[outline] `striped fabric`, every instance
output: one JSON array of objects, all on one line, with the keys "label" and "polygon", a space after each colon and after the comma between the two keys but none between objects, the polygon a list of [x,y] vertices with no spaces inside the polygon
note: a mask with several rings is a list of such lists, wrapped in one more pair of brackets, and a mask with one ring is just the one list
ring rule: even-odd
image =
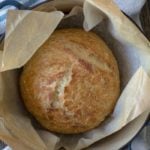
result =
[{"label": "striped fabric", "polygon": [[36,5],[41,3],[45,1],[46,0],[0,0],[0,35],[4,33],[5,31],[6,17],[8,9],[21,9],[19,8],[24,9],[29,9]]}]

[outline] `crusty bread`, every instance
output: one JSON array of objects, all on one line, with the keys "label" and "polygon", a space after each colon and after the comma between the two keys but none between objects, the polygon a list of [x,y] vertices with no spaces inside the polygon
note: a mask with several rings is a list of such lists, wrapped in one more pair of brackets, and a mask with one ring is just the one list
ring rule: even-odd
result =
[{"label": "crusty bread", "polygon": [[50,131],[67,134],[79,133],[84,132],[96,127],[112,112],[119,94],[120,88],[120,84],[119,73],[117,63],[112,53],[100,37],[91,32],[86,32],[81,29],[62,29],[54,32],[50,38],[44,43],[25,66],[21,75],[20,82],[21,92],[24,103],[27,108],[39,122],[44,127]]}]

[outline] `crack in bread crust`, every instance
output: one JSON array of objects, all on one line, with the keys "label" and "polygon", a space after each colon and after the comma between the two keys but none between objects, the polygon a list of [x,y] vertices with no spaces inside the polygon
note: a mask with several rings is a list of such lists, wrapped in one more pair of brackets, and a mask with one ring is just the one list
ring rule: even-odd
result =
[{"label": "crack in bread crust", "polygon": [[57,86],[55,88],[55,92],[53,97],[53,101],[51,103],[51,107],[55,109],[60,109],[58,108],[63,109],[66,111],[67,111],[67,108],[65,108],[64,103],[65,100],[64,99],[65,88],[68,86],[72,79],[72,66],[68,69],[69,70],[65,72],[63,77],[61,78],[57,84]]}]

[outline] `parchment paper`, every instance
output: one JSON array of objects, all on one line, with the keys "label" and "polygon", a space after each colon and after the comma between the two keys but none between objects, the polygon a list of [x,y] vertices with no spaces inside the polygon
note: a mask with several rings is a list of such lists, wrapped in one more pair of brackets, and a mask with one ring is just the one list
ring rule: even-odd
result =
[{"label": "parchment paper", "polygon": [[[150,72],[150,43],[130,20],[125,17],[113,2],[109,0],[85,0],[83,7],[83,14],[82,12],[82,8],[78,6],[74,7],[70,13],[63,18],[64,14],[59,11],[50,12],[46,9],[50,13],[43,12],[11,10],[8,14],[5,43],[3,52],[0,53],[1,70],[0,77],[0,138],[16,150],[53,150],[61,148],[59,147],[64,147],[68,150],[78,150],[87,147],[97,141],[119,130],[144,112],[150,110],[150,79],[148,75]],[[19,68],[23,66],[32,56],[36,51],[46,40],[56,28],[69,28],[71,27],[82,28],[82,24],[86,31],[91,30],[101,36],[112,50],[118,62],[120,72],[122,93],[111,116],[107,119],[98,127],[86,133],[75,135],[65,135],[55,134],[34,126],[31,121],[32,120],[21,102],[18,86],[18,81],[20,70]],[[68,0],[68,3],[75,5],[75,1]],[[57,1],[59,2],[59,7],[61,6],[61,2],[59,0],[55,1],[55,6],[57,6]],[[63,7],[66,6],[63,1]],[[79,0],[77,2],[78,5]]]}]

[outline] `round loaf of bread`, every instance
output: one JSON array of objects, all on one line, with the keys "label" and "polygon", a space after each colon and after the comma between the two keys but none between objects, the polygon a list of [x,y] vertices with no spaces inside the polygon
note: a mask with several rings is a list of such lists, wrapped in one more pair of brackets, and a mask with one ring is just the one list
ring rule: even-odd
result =
[{"label": "round loaf of bread", "polygon": [[36,119],[41,125],[50,131],[67,134],[81,133],[96,127],[112,112],[118,97],[120,89],[120,84],[119,73],[117,63],[111,51],[100,37],[99,37],[94,33],[85,31],[81,29],[62,29],[54,32],[46,42],[42,45],[25,66],[22,73],[21,72],[20,85],[22,98],[27,109]]}]

